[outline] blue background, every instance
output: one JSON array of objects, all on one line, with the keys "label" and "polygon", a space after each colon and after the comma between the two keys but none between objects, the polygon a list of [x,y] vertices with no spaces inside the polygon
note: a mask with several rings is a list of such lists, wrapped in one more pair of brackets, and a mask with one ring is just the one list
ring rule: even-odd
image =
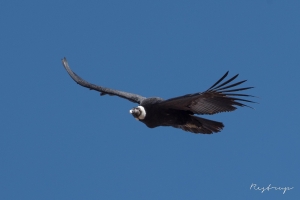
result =
[{"label": "blue background", "polygon": [[[1,100],[0,109],[0,199],[297,199],[299,195],[299,133],[300,1],[261,0],[249,1],[89,1],[13,1],[1,0],[0,5],[0,67]],[[231,75],[240,74],[239,80],[248,80],[243,86],[256,86],[247,92],[260,98],[253,99],[260,104],[254,104],[255,109],[243,108],[231,113],[223,113],[206,118],[224,122],[225,128],[221,133],[210,135],[198,135],[167,127],[150,129],[130,116],[129,110],[137,105],[120,98],[107,96],[100,97],[98,93],[79,86],[68,75],[61,64],[61,59],[66,56],[72,69],[89,82],[116,89],[139,94],[147,97],[158,96],[165,99],[206,90],[229,69]],[[249,188],[252,183],[265,188],[270,184],[277,187],[295,187],[285,193],[273,190],[262,193]]]}]

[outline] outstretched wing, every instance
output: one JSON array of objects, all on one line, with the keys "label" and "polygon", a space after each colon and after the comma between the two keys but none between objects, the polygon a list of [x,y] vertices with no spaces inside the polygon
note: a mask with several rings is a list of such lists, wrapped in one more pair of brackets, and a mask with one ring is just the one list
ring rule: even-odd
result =
[{"label": "outstretched wing", "polygon": [[253,88],[254,87],[249,87],[233,89],[233,87],[237,86],[245,82],[246,80],[235,83],[228,85],[232,81],[237,78],[238,74],[226,81],[222,83],[221,82],[227,77],[228,73],[227,71],[224,76],[220,79],[212,86],[209,89],[202,93],[189,94],[182,96],[166,100],[159,103],[159,105],[168,108],[183,110],[191,111],[192,113],[199,114],[213,114],[221,112],[226,112],[235,110],[237,108],[236,106],[244,107],[245,106],[252,108],[242,103],[243,102],[247,102],[256,103],[249,100],[242,99],[236,97],[252,97],[254,96],[243,94],[238,94],[234,92],[236,92]]},{"label": "outstretched wing", "polygon": [[62,59],[62,63],[64,67],[73,80],[78,84],[84,87],[88,88],[92,90],[95,90],[100,92],[100,95],[107,95],[105,94],[118,96],[120,97],[128,100],[132,102],[139,103],[139,104],[146,98],[139,95],[134,94],[116,90],[111,89],[95,85],[96,84],[92,84],[84,80],[76,74],[71,70],[65,57]]}]

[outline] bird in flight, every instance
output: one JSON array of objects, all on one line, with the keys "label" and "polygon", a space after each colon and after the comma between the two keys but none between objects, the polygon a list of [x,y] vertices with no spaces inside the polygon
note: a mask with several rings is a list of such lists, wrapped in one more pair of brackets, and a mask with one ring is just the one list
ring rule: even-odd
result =
[{"label": "bird in flight", "polygon": [[223,123],[195,116],[196,114],[201,115],[211,115],[222,112],[228,112],[236,110],[238,106],[243,107],[251,107],[241,102],[245,102],[256,103],[252,101],[241,98],[243,97],[253,97],[252,95],[242,94],[237,94],[236,92],[253,88],[254,87],[233,88],[243,83],[247,80],[240,81],[232,84],[232,81],[237,78],[238,74],[234,76],[226,81],[222,81],[228,76],[228,71],[214,84],[206,91],[177,97],[165,100],[158,97],[147,98],[136,94],[126,92],[103,87],[88,82],[84,80],[71,70],[65,57],[63,58],[62,63],[67,72],[76,83],[84,87],[100,92],[100,95],[112,95],[117,96],[138,104],[138,106],[133,108],[129,111],[135,119],[143,123],[150,128],[154,128],[160,126],[170,126],[194,133],[210,134],[220,132],[224,127]]}]

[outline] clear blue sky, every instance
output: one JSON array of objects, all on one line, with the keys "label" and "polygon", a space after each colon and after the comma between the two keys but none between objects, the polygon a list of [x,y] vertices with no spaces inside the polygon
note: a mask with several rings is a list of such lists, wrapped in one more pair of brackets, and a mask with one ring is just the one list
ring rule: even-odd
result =
[{"label": "clear blue sky", "polygon": [[[0,121],[0,199],[150,199],[296,199],[300,196],[299,171],[299,135],[300,13],[300,1],[259,0],[251,1],[65,1],[14,1],[2,0],[0,4],[0,78],[1,88]],[[206,90],[229,69],[231,75],[240,74],[238,81],[248,79],[244,86],[256,86],[247,93],[257,96],[255,109],[241,108],[236,111],[207,117],[225,123],[225,128],[221,133],[210,135],[197,135],[177,129],[164,127],[150,129],[130,116],[129,110],[137,105],[120,98],[107,96],[100,97],[98,93],[79,86],[68,75],[61,65],[61,59],[66,56],[72,69],[83,78],[93,83],[112,88],[139,94],[147,97],[158,96],[166,99],[182,95]],[[277,187],[295,187],[283,195],[281,191],[270,190],[263,193],[249,188],[252,183],[264,188],[270,184]]]}]

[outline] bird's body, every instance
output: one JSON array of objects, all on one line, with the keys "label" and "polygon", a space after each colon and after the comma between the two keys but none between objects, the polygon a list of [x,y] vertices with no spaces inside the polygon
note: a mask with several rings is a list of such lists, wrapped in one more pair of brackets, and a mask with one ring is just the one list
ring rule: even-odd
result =
[{"label": "bird's body", "polygon": [[190,94],[166,100],[156,97],[147,98],[134,94],[106,88],[88,83],[73,72],[70,68],[65,57],[62,61],[63,65],[73,80],[80,85],[89,89],[99,91],[101,95],[115,95],[133,102],[140,105],[130,110],[130,113],[138,120],[142,122],[150,128],[154,128],[160,126],[170,126],[194,133],[200,133],[209,134],[221,131],[224,127],[223,123],[205,119],[194,115],[197,114],[215,114],[221,112],[226,112],[235,110],[237,106],[248,106],[238,101],[253,102],[245,99],[235,98],[234,96],[252,97],[251,95],[239,94],[233,93],[235,92],[252,88],[253,87],[225,90],[231,88],[245,82],[244,80],[234,84],[226,85],[235,79],[239,75],[237,75],[221,84],[223,80],[228,74],[228,72],[209,89],[202,93]]},{"label": "bird's body", "polygon": [[141,103],[141,105],[146,111],[146,115],[144,119],[140,120],[140,121],[144,123],[150,128],[154,128],[160,126],[170,126],[175,124],[179,124],[182,125],[186,123],[189,116],[189,112],[187,111],[164,108],[164,107],[160,106],[159,102],[163,102],[163,100],[159,98],[149,98],[145,100]]},{"label": "bird's body", "polygon": [[150,128],[154,128],[160,126],[172,126],[176,128],[180,128],[189,132],[198,133],[200,126],[202,133],[208,133],[217,132],[221,130],[224,126],[222,123],[209,120],[194,116],[191,111],[173,109],[171,108],[165,108],[159,104],[164,100],[160,98],[147,98],[140,104],[144,109],[146,113],[145,118],[141,119],[137,118],[136,119],[142,122]]}]

